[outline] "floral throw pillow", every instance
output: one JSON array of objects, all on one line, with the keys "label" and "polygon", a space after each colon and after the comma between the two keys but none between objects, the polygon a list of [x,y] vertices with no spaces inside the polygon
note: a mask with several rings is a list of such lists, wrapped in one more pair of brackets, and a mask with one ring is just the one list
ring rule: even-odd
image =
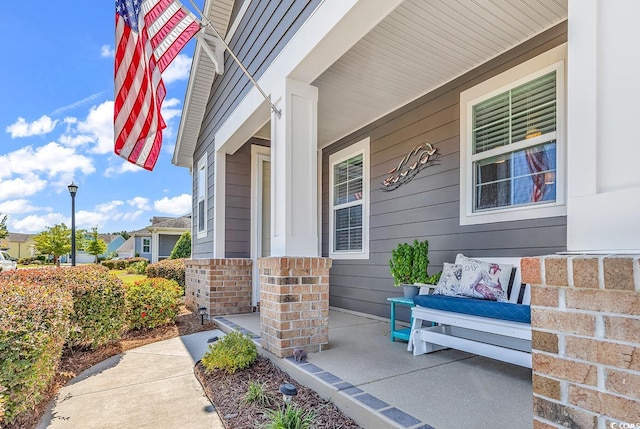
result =
[{"label": "floral throw pillow", "polygon": [[460,290],[463,295],[470,297],[495,301],[507,301],[507,293],[511,276],[513,265],[507,264],[501,264],[481,261],[474,259],[463,257],[462,264],[462,272]]},{"label": "floral throw pillow", "polygon": [[462,295],[460,287],[462,274],[462,265],[453,264],[444,262],[443,265],[443,270],[440,279],[434,292],[434,295],[458,296]]}]

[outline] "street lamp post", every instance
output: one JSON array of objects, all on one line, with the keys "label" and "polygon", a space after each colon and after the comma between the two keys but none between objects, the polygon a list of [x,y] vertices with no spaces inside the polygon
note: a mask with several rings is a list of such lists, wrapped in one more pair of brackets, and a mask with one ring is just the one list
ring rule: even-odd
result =
[{"label": "street lamp post", "polygon": [[76,252],[75,219],[75,197],[79,186],[72,182],[68,187],[71,197],[72,206],[71,217],[71,265],[74,266],[76,265]]}]

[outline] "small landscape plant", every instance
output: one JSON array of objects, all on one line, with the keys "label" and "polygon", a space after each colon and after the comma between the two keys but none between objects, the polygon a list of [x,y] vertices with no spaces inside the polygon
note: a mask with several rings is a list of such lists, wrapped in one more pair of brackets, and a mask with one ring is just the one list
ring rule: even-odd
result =
[{"label": "small landscape plant", "polygon": [[271,406],[273,399],[267,390],[265,384],[252,381],[250,381],[247,388],[247,392],[243,400],[244,403],[248,403],[255,404],[261,407],[265,408]]},{"label": "small landscape plant", "polygon": [[312,411],[306,412],[301,408],[294,404],[288,403],[282,408],[275,410],[266,410],[265,415],[268,420],[262,427],[265,429],[306,429],[310,428],[316,416]]},{"label": "small landscape plant", "polygon": [[209,374],[218,368],[231,374],[236,372],[237,370],[246,368],[253,364],[257,358],[257,348],[249,336],[241,333],[237,331],[233,331],[218,341],[210,345],[208,350],[202,359],[202,363]]},{"label": "small landscape plant", "polygon": [[130,329],[149,329],[172,322],[178,314],[179,308],[179,302],[183,291],[181,287],[174,281],[161,278],[149,278],[127,285],[125,295],[127,323]]}]

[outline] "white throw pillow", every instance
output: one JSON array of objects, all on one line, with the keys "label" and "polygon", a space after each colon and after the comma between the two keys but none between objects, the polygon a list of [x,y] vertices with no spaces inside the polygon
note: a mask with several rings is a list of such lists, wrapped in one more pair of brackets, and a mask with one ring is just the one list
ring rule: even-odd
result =
[{"label": "white throw pillow", "polygon": [[462,265],[454,264],[445,262],[443,265],[443,270],[440,279],[434,292],[435,295],[455,296],[459,296],[463,295],[460,288],[462,273]]}]

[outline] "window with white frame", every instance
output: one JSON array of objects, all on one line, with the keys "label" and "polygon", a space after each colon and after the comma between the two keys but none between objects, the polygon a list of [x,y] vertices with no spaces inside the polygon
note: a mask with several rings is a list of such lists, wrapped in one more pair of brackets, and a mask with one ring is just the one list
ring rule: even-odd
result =
[{"label": "window with white frame", "polygon": [[564,137],[563,130],[564,96],[564,68],[561,54],[564,50],[556,48],[550,55],[543,55],[465,92],[461,96],[461,224],[483,223],[554,216],[566,214],[564,203]]},{"label": "window with white frame", "polygon": [[369,137],[353,145],[334,154],[329,157],[330,213],[329,223],[330,233],[330,257],[337,259],[365,259],[369,257],[368,229],[369,207]]},{"label": "window with white frame", "polygon": [[142,238],[142,253],[150,253],[151,251],[151,239],[149,238]]},{"label": "window with white frame", "polygon": [[207,153],[205,153],[198,162],[197,169],[197,181],[196,185],[197,191],[197,212],[196,216],[197,222],[197,237],[200,238],[206,237],[207,233],[206,217],[207,217],[206,197],[207,191]]}]

